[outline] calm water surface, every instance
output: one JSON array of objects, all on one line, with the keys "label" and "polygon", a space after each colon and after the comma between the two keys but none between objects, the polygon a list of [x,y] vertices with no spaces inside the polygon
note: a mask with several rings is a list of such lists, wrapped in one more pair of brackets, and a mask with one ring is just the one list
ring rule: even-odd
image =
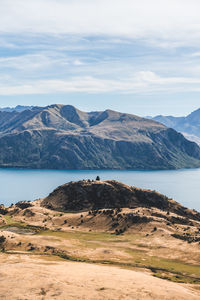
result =
[{"label": "calm water surface", "polygon": [[197,209],[200,212],[200,169],[196,169],[161,171],[156,171],[108,170],[35,170],[13,169],[0,169],[0,204],[2,203],[6,205],[22,200],[32,200],[47,196],[53,189],[60,185],[70,181],[85,179],[95,179],[98,174],[102,180],[113,179],[126,183],[126,184],[156,190],[170,197],[188,207]]}]

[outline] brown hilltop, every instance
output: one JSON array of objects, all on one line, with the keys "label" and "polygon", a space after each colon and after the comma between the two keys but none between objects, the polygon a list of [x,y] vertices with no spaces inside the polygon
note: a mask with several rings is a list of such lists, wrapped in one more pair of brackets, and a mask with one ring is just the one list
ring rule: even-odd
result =
[{"label": "brown hilltop", "polygon": [[178,203],[155,191],[135,188],[114,180],[101,181],[81,180],[83,181],[70,182],[58,187],[41,202],[41,206],[51,209],[59,211],[71,212],[72,211],[83,211],[103,209],[126,208],[146,207],[149,208],[153,207],[162,210],[175,213],[182,216],[191,218],[196,220],[200,220],[200,214],[194,211],[188,209],[182,206]]}]

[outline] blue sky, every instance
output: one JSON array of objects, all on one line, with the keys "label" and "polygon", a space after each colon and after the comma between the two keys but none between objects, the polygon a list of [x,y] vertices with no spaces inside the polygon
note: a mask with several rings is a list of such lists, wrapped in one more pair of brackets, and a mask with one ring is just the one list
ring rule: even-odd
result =
[{"label": "blue sky", "polygon": [[0,19],[0,106],[33,105],[46,105],[54,103],[72,104],[85,111],[111,109],[142,115],[152,115],[163,114],[184,115],[200,107],[200,0],[139,0],[72,0],[1,0]]}]

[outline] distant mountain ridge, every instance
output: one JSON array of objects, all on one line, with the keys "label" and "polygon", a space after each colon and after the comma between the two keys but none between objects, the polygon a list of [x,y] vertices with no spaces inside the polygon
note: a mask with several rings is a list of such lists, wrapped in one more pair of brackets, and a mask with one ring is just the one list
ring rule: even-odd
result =
[{"label": "distant mountain ridge", "polygon": [[200,149],[196,144],[189,141],[176,131],[154,121],[133,115],[110,110],[91,112],[83,112],[70,105],[62,105],[56,104],[44,107],[35,107],[20,111],[0,111],[0,167],[7,167],[61,169],[168,169],[198,167],[200,166]]},{"label": "distant mountain ridge", "polygon": [[21,112],[25,110],[31,109],[34,107],[32,106],[24,106],[18,105],[15,107],[8,107],[0,108],[0,111],[12,112],[14,111]]},{"label": "distant mountain ridge", "polygon": [[152,118],[150,119],[152,119],[163,124],[168,127],[175,129],[177,131],[182,133],[187,139],[195,142],[200,145],[200,109],[196,110],[185,117],[179,117],[167,116],[159,115]]}]

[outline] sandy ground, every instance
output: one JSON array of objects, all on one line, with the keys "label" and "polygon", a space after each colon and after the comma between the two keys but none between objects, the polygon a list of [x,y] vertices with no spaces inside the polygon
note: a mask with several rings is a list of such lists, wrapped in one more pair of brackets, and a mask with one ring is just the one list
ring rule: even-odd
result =
[{"label": "sandy ground", "polygon": [[15,255],[0,254],[0,299],[10,300],[18,299],[16,300],[58,299],[68,300],[73,299],[98,300],[102,299],[111,300],[132,299],[136,300],[147,299],[167,299],[171,300],[175,299],[179,300],[184,299],[191,300],[200,298],[197,293],[187,288],[175,283],[156,278],[146,273],[138,271],[126,270],[110,266],[105,266],[93,265],[85,263],[75,262],[68,262],[61,260],[55,261],[48,257],[44,259],[36,256],[29,256],[21,254]]}]

